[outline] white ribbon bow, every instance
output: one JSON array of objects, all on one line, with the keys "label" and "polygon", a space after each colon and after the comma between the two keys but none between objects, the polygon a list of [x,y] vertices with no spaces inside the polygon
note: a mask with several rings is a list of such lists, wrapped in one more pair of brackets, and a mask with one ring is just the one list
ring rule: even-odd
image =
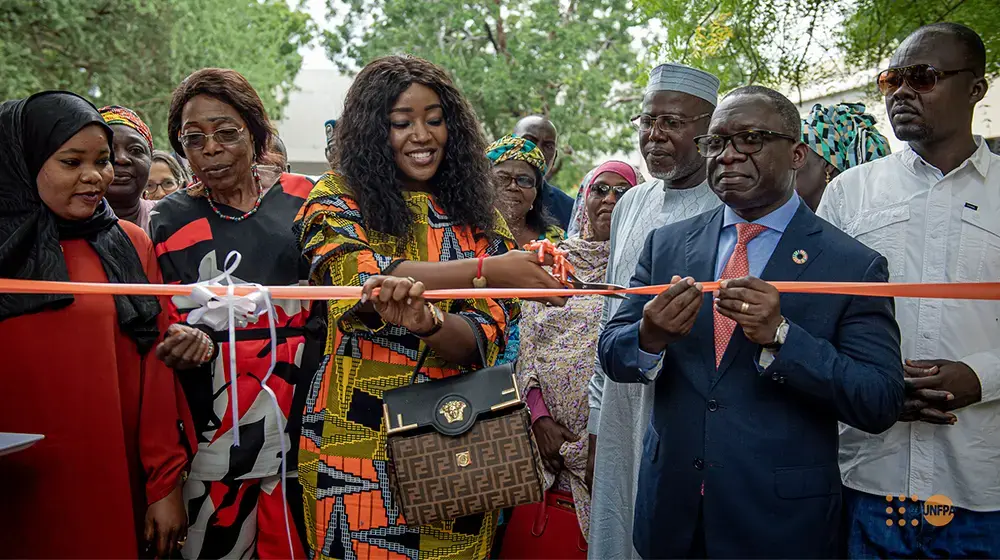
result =
[{"label": "white ribbon bow", "polygon": [[[281,445],[281,478],[282,498],[287,504],[287,474],[286,467],[287,449],[285,443],[283,415],[276,395],[267,383],[276,366],[277,341],[274,309],[269,290],[260,284],[250,284],[257,290],[245,296],[236,296],[234,292],[235,286],[232,276],[241,261],[241,254],[237,251],[232,251],[227,255],[222,273],[209,281],[196,284],[192,287],[191,299],[201,306],[188,313],[187,323],[191,324],[201,323],[216,331],[228,329],[230,373],[230,406],[232,413],[233,447],[240,447],[239,402],[238,393],[235,332],[237,327],[246,327],[252,320],[255,324],[265,313],[269,318],[271,361],[268,371],[260,382],[263,391],[269,395],[275,412],[279,441]],[[283,507],[290,557],[294,560],[294,549],[292,541],[288,507]],[[222,287],[221,280],[226,280],[227,294],[221,297],[207,287]]]}]

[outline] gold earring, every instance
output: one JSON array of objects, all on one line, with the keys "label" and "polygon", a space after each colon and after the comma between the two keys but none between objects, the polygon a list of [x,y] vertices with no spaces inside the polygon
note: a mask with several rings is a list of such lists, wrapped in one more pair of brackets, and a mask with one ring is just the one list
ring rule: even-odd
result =
[{"label": "gold earring", "polygon": [[826,184],[829,184],[831,180],[831,172],[828,166],[825,171],[826,180]]}]

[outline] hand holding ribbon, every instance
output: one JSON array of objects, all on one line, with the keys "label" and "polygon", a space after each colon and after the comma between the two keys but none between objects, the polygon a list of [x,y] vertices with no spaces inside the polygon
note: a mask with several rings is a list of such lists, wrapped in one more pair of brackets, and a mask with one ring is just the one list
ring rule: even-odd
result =
[{"label": "hand holding ribbon", "polygon": [[[215,331],[226,329],[228,333],[228,352],[230,379],[230,409],[232,413],[233,447],[240,447],[239,401],[238,388],[239,384],[236,354],[236,327],[245,327],[267,315],[270,338],[270,364],[266,375],[260,380],[261,390],[268,394],[274,410],[277,433],[281,447],[281,485],[283,501],[287,502],[287,454],[290,445],[286,440],[284,416],[275,393],[267,384],[277,364],[277,349],[276,316],[269,288],[253,283],[254,292],[236,297],[233,276],[241,260],[241,254],[233,250],[227,256],[222,274],[208,281],[193,286],[190,297],[201,306],[188,314],[188,323],[193,324],[203,324]],[[294,549],[292,541],[288,508],[283,508],[290,555],[294,560]],[[212,288],[220,288],[222,279],[226,282],[224,295],[217,294]]]}]

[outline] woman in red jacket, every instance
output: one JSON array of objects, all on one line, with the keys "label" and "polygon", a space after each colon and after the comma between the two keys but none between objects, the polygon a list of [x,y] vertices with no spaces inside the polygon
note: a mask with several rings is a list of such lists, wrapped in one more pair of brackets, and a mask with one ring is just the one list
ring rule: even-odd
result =
[{"label": "woman in red jacket", "polygon": [[[43,434],[45,438],[29,449],[0,457],[0,555],[15,557],[134,558],[149,551],[165,557],[183,542],[186,528],[180,485],[186,458],[181,439],[173,373],[150,353],[166,324],[159,301],[155,297],[51,294],[29,295],[0,294],[0,338],[5,349],[0,374],[0,431]],[[112,180],[112,133],[92,103],[66,92],[44,92],[0,106],[0,277],[34,280],[115,283],[160,283],[160,274],[149,238],[136,225],[117,219],[104,197]]]}]

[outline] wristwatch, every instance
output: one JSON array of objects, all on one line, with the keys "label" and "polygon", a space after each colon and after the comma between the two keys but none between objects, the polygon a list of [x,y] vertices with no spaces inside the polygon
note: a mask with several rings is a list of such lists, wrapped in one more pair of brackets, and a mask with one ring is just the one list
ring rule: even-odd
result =
[{"label": "wristwatch", "polygon": [[765,348],[773,352],[779,350],[785,342],[789,329],[789,324],[783,316],[781,322],[776,330],[774,341],[770,344],[764,345]]},{"label": "wristwatch", "polygon": [[440,331],[444,323],[444,313],[437,307],[428,302],[426,304],[432,316],[433,322],[433,326],[428,331],[421,333],[413,332],[413,334],[420,338],[425,338],[433,335]]}]

